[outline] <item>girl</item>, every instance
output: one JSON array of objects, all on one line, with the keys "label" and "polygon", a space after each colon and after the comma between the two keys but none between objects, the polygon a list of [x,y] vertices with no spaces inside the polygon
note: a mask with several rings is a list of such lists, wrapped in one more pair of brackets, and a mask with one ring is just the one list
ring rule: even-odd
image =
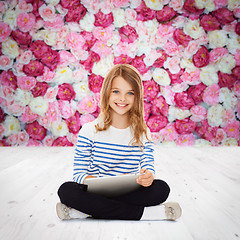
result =
[{"label": "girl", "polygon": [[[150,132],[144,121],[143,94],[143,89],[141,77],[138,71],[133,66],[126,64],[118,64],[113,67],[104,80],[101,92],[101,112],[98,118],[91,122],[84,125],[79,132],[78,142],[75,148],[73,182],[67,182],[61,185],[58,192],[61,202],[57,204],[57,214],[60,219],[82,218],[91,217],[98,219],[143,220],[163,220],[161,219],[175,220],[181,216],[181,209],[178,203],[174,202],[164,203],[168,197],[170,189],[166,182],[159,180],[154,180],[154,167],[153,144],[150,140]],[[110,176],[122,174],[138,173],[143,174],[137,178],[137,183],[142,186],[138,189],[126,194],[111,198],[88,192],[84,183],[85,179],[95,177]]]}]

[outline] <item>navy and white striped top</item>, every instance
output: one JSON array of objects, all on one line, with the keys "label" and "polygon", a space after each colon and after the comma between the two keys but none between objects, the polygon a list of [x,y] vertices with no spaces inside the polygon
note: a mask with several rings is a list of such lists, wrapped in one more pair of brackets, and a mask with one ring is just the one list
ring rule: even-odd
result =
[{"label": "navy and white striped top", "polygon": [[98,119],[93,120],[95,121],[86,124],[82,127],[79,133],[74,155],[74,161],[73,180],[78,183],[82,183],[87,175],[92,175],[97,177],[119,175],[129,173],[138,173],[141,168],[145,168],[155,173],[154,166],[153,147],[153,143],[144,138],[143,152],[138,146],[131,146],[129,143],[133,136],[130,127],[123,129],[119,129],[112,126],[106,131],[96,132],[95,126],[98,122]]}]

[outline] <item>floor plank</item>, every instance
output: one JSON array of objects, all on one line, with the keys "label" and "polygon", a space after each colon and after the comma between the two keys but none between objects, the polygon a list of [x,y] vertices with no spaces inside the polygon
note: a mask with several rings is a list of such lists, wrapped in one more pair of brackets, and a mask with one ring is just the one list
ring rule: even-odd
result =
[{"label": "floor plank", "polygon": [[156,176],[168,182],[171,188],[169,201],[178,201],[182,207],[183,211],[182,217],[177,222],[159,221],[111,221],[87,219],[83,220],[60,221],[56,216],[55,205],[59,200],[56,192],[61,183],[72,179],[72,168],[73,148],[1,148],[0,161],[0,210],[1,214],[0,223],[0,239],[7,240],[58,239],[119,240],[146,240],[157,240],[161,239],[168,240],[182,239],[187,240],[215,240],[237,240],[240,236],[240,207],[239,203],[240,197],[240,148],[176,148],[155,146]]}]

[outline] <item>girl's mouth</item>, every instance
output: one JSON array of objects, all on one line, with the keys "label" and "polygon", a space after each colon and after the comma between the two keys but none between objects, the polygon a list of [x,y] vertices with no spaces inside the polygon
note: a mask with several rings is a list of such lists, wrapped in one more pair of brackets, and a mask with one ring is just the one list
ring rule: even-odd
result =
[{"label": "girl's mouth", "polygon": [[114,103],[119,107],[125,107],[129,104],[126,104]]}]

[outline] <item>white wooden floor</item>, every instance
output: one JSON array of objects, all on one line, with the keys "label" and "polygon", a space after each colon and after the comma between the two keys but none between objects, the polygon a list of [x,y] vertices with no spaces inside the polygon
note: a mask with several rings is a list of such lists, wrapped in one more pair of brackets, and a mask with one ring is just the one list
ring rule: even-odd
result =
[{"label": "white wooden floor", "polygon": [[57,217],[55,211],[55,206],[58,201],[57,190],[61,183],[71,180],[72,170],[73,148],[0,148],[0,240],[53,240],[57,239],[104,240],[169,240],[181,239],[188,240],[192,239],[203,240],[229,240],[240,239],[240,148],[175,148],[157,146],[155,151],[157,176],[168,182],[172,190],[168,200],[177,201],[181,204],[183,211],[182,217],[177,222],[157,221],[110,221],[89,219],[83,220],[60,221]]}]

